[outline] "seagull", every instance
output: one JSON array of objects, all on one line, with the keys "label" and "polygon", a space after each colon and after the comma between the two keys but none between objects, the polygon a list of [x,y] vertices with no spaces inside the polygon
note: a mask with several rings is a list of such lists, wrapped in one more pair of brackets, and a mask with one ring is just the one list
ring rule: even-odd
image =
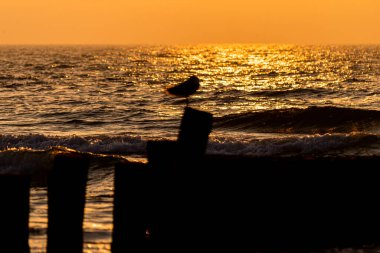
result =
[{"label": "seagull", "polygon": [[193,75],[185,81],[181,83],[171,87],[167,88],[167,90],[166,90],[169,94],[186,98],[186,107],[189,104],[188,97],[193,94],[198,90],[200,86],[200,82],[199,78],[194,75]]}]

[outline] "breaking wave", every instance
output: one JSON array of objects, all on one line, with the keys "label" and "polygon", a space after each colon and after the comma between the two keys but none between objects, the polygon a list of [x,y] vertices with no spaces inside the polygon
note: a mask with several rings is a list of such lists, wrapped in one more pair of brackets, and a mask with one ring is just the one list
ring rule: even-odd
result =
[{"label": "breaking wave", "polygon": [[313,106],[305,109],[295,108],[252,112],[237,114],[233,114],[222,117],[216,118],[214,122],[214,128],[219,129],[225,129],[239,131],[266,132],[269,133],[301,133],[308,134],[341,133],[348,133],[362,131],[379,131],[380,121],[380,111],[374,110],[357,109],[334,107],[330,106],[324,107],[317,107]]}]

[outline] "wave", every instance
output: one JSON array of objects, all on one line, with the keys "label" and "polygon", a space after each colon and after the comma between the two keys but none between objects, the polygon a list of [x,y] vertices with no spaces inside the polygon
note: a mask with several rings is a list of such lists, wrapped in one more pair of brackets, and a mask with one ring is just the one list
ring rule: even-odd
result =
[{"label": "wave", "polygon": [[12,80],[13,78],[13,76],[11,75],[0,75],[0,80]]},{"label": "wave", "polygon": [[[89,160],[90,169],[95,170],[105,170],[114,168],[115,164],[121,161],[125,161],[125,157],[116,155],[106,155],[82,152],[67,148],[58,146],[56,147],[52,147],[46,150],[35,150],[23,148],[16,148],[0,151],[0,174],[25,174],[29,175],[38,174],[43,174],[49,171],[53,166],[55,157],[60,154],[79,154]],[[131,157],[127,160],[138,162],[145,162],[147,159]],[[94,180],[90,176],[89,181]],[[40,183],[43,183],[43,181],[36,180]]]},{"label": "wave", "polygon": [[0,150],[6,150],[15,148],[18,149],[23,148],[35,150],[47,150],[58,146],[67,148],[82,152],[87,152],[99,154],[112,154],[135,155],[140,155],[145,153],[146,145],[146,141],[137,136],[95,136],[91,137],[69,136],[64,137],[43,135],[39,134],[31,134],[29,135],[0,135]]},{"label": "wave", "polygon": [[299,108],[279,109],[264,111],[250,112],[238,114],[232,114],[214,119],[214,129],[224,129],[238,131],[248,131],[268,133],[305,133],[309,134],[340,133],[344,133],[368,131],[378,131],[380,124],[380,111],[374,110],[357,109],[349,108],[343,108],[330,106],[322,107],[313,106],[303,109]]},{"label": "wave", "polygon": [[[146,141],[139,137],[125,136],[112,137],[108,136],[94,137],[80,137],[76,136],[62,137],[38,135],[26,135],[22,136],[2,135],[0,139],[0,173],[34,173],[49,170],[53,165],[55,155],[59,153],[69,153],[76,152],[85,153],[91,161],[91,168],[96,169],[113,168],[114,163],[126,156],[128,160],[145,159],[146,155]],[[289,136],[278,138],[252,138],[248,140],[243,138],[238,139],[230,137],[214,136],[210,138],[207,149],[206,154],[231,155],[238,155],[260,157],[299,156],[316,156],[333,155],[338,156],[347,155],[364,156],[371,155],[380,155],[380,135],[370,134],[328,134],[322,135]]]},{"label": "wave", "polygon": [[[253,98],[260,97],[276,98],[289,97],[300,97],[302,98],[306,96],[310,96],[319,97],[325,95],[331,95],[337,92],[332,90],[324,88],[298,88],[294,89],[286,89],[280,90],[276,89],[259,90],[250,92],[233,89],[228,91],[228,94],[224,91],[214,91],[215,96],[224,102],[230,102],[237,101],[241,102],[241,101],[246,99],[249,101],[248,97],[255,97]],[[197,101],[207,101],[207,98],[197,98]]]},{"label": "wave", "polygon": [[108,122],[100,121],[92,121],[76,119],[70,119],[72,120],[68,120],[64,122],[65,124],[80,125],[86,125],[90,126],[103,125],[107,123]]},{"label": "wave", "polygon": [[349,79],[345,79],[344,82],[351,83],[370,82],[369,80],[356,78],[347,78]]},{"label": "wave", "polygon": [[248,141],[238,141],[228,138],[215,138],[208,144],[207,154],[230,155],[258,156],[257,157],[267,156],[271,157],[276,156],[282,156],[301,155],[305,156],[332,155],[379,155],[380,136],[369,134],[327,134],[323,135],[315,135],[299,137],[294,136],[279,138],[256,139],[252,139]]},{"label": "wave", "polygon": [[296,96],[300,95],[304,96],[305,95],[313,95],[322,94],[330,91],[320,88],[297,88],[299,89],[283,90],[268,90],[256,91],[251,94],[255,96],[274,97],[278,97],[292,95],[296,95]]},{"label": "wave", "polygon": [[55,63],[49,66],[52,68],[65,69],[69,69],[77,67],[74,65],[61,63],[59,64],[60,63]]},{"label": "wave", "polygon": [[259,78],[271,78],[278,77],[280,74],[278,72],[274,71],[271,71],[267,73],[263,73],[252,75],[251,77],[252,79]]},{"label": "wave", "polygon": [[[350,133],[344,134],[286,135],[278,137],[258,138],[254,136],[247,138],[226,137],[222,135],[213,134],[209,141],[207,153],[243,155],[275,155],[293,153],[313,153],[328,152],[332,150],[344,148],[367,147],[375,144],[380,146],[380,136],[376,134]],[[0,154],[9,151],[34,151],[43,152],[54,149],[55,151],[60,150],[90,153],[90,154],[113,155],[138,156],[142,157],[146,155],[146,144],[148,140],[143,139],[142,137],[125,135],[126,136],[97,136],[90,137],[68,136],[64,137],[33,134],[28,135],[0,135]]]},{"label": "wave", "polygon": [[32,174],[36,172],[48,171],[53,165],[55,152],[51,150],[41,151],[21,149],[9,149],[11,150],[1,151],[0,154],[0,174]]},{"label": "wave", "polygon": [[114,137],[108,136],[85,137],[73,136],[51,136],[36,134],[28,135],[0,135],[0,174],[33,174],[37,172],[47,171],[52,168],[55,155],[62,153],[85,153],[90,160],[91,164],[91,168],[110,168],[124,156],[130,156],[129,160],[133,158],[133,160],[143,157],[146,152],[146,142],[141,137],[127,136],[118,136]]}]

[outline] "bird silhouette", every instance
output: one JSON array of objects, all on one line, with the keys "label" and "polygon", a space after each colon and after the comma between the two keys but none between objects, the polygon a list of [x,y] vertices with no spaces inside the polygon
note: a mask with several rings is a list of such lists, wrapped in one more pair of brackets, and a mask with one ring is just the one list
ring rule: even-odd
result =
[{"label": "bird silhouette", "polygon": [[200,82],[199,78],[195,76],[192,76],[183,82],[168,88],[166,90],[169,94],[181,97],[185,97],[186,99],[186,106],[188,106],[189,102],[188,97],[193,94],[198,90],[200,86]]}]

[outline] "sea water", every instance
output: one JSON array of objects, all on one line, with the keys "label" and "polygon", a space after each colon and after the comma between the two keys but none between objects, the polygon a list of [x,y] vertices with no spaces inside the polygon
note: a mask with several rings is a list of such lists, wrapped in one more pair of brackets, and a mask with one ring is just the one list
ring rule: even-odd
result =
[{"label": "sea water", "polygon": [[[214,114],[213,130],[210,136],[207,153],[256,156],[363,156],[380,154],[380,46],[306,46],[284,45],[203,45],[181,46],[0,46],[0,173],[26,172],[31,173],[49,167],[56,152],[82,152],[91,153],[91,170],[87,193],[85,232],[85,251],[90,252],[109,252],[110,233],[112,229],[113,164],[121,159],[139,159],[143,161],[146,157],[146,141],[151,140],[176,140],[183,110],[186,104],[183,98],[174,97],[165,93],[166,88],[186,80],[190,75],[197,75],[201,81],[200,89],[190,97],[190,106]],[[46,245],[46,189],[42,186],[32,188],[31,228],[31,245],[34,252],[43,252]]]}]

